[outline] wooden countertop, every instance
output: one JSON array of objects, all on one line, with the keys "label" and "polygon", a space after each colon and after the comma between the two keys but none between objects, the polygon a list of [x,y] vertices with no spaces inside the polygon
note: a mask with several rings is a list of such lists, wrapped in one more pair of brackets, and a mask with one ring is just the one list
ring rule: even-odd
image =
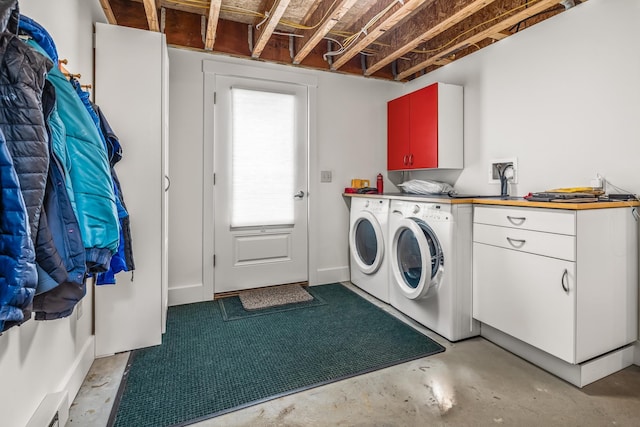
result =
[{"label": "wooden countertop", "polygon": [[580,210],[610,208],[633,207],[640,206],[640,201],[624,201],[602,202],[577,203],[555,202],[534,202],[519,198],[500,199],[500,197],[456,198],[449,198],[426,195],[411,194],[403,193],[377,194],[368,194],[344,193],[343,196],[348,197],[377,198],[436,203],[449,204],[466,204],[489,205],[542,208],[572,210]]}]

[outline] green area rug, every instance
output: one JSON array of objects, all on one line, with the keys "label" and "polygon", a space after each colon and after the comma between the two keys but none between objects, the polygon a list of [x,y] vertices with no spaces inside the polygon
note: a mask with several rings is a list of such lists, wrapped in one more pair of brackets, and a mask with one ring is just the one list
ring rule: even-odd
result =
[{"label": "green area rug", "polygon": [[314,298],[320,298],[324,304],[224,322],[221,307],[218,300],[169,308],[166,333],[162,345],[132,352],[108,425],[120,427],[154,427],[187,425],[278,397],[444,351],[443,347],[339,284],[312,287]]}]

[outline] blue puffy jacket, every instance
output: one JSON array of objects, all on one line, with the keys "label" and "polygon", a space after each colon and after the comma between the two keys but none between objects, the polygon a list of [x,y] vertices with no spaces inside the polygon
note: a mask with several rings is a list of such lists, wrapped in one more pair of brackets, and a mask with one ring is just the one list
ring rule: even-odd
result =
[{"label": "blue puffy jacket", "polygon": [[1,191],[0,202],[0,246],[2,250],[0,254],[0,332],[29,319],[31,315],[30,309],[37,281],[35,261],[35,253],[29,230],[26,208],[21,192],[16,172],[2,132],[0,130],[0,177]]}]

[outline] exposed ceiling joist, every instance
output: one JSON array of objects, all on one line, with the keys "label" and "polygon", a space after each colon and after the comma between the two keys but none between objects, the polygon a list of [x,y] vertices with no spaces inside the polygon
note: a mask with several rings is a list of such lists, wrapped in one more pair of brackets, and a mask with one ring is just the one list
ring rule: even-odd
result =
[{"label": "exposed ceiling joist", "polygon": [[117,25],[117,22],[109,1],[110,0],[100,0],[100,3],[107,19],[107,22],[112,25]]},{"label": "exposed ceiling joist", "polygon": [[205,44],[204,48],[209,51],[213,50],[213,48],[215,41],[218,22],[222,0],[211,0],[209,10],[207,26],[205,38]]},{"label": "exposed ceiling joist", "polygon": [[506,32],[502,31],[504,32],[500,32],[493,34],[489,35],[489,38],[493,39],[498,41],[503,39],[509,36],[510,34]]},{"label": "exposed ceiling joist", "polygon": [[332,63],[332,70],[337,70],[352,58],[368,46],[410,14],[428,1],[432,2],[435,0],[407,0],[379,25],[372,30],[368,30],[364,38],[354,44],[349,48],[337,59]]},{"label": "exposed ceiling joist", "polygon": [[[410,80],[473,53],[529,27],[581,4],[588,0],[563,1],[559,0],[99,0],[110,23],[141,29],[162,30],[172,45],[241,57],[250,57],[282,64],[294,64],[312,68],[386,79]],[[252,26],[251,37],[247,50],[247,25]],[[337,43],[321,43],[322,38],[336,38]],[[158,7],[163,11],[162,22],[158,22]],[[288,38],[275,36],[281,32],[289,34]]]},{"label": "exposed ceiling joist", "polygon": [[155,1],[156,0],[143,0],[143,3],[146,15],[149,28],[150,31],[159,32],[160,30],[157,11],[157,7]]},{"label": "exposed ceiling joist", "polygon": [[[365,75],[370,76],[384,66],[401,57],[415,48],[421,43],[434,37],[493,2],[495,0],[464,0],[452,2],[433,2],[422,9],[404,23],[403,27],[395,31],[387,37],[393,41],[390,46],[381,48],[371,59],[371,65],[367,68]],[[406,28],[427,28],[427,31],[419,31],[416,38],[416,31],[407,31]]]},{"label": "exposed ceiling joist", "polygon": [[307,22],[321,22],[316,28],[305,30],[301,33],[307,40],[303,46],[294,57],[293,64],[299,64],[342,18],[358,0],[343,0],[339,1],[325,0],[317,6]]},{"label": "exposed ceiling joist", "polygon": [[[525,19],[541,12],[557,4],[560,0],[541,0],[536,3],[530,2],[514,8],[511,1],[497,1],[477,14],[484,18],[478,25],[466,31],[454,30],[457,35],[454,39],[450,35],[441,34],[442,37],[429,40],[427,51],[437,51],[434,53],[427,53],[427,60],[421,55],[416,55],[404,69],[398,73],[396,79],[401,80],[405,79],[413,74],[434,64],[441,58],[445,58],[458,51],[483,40],[496,33],[503,31]],[[490,23],[498,21],[496,17],[518,10],[512,15],[487,28]],[[447,48],[440,50],[439,47],[449,44]],[[453,39],[457,43],[450,43]]]},{"label": "exposed ceiling joist", "polygon": [[266,20],[257,31],[257,39],[250,57],[255,59],[259,58],[266,45],[283,15],[291,0],[275,0],[268,3],[272,6],[269,9],[270,11]]}]

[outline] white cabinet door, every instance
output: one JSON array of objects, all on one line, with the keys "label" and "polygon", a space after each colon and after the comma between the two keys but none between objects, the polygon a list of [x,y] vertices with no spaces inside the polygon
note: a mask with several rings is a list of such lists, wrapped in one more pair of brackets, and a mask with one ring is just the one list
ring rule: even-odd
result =
[{"label": "white cabinet door", "polygon": [[548,257],[540,256],[474,242],[473,275],[473,317],[478,320],[570,363],[575,363],[575,324],[576,310],[575,263]]},{"label": "white cabinet door", "polygon": [[163,304],[166,300],[166,287],[163,283],[163,260],[167,235],[163,223],[166,219],[164,207],[166,182],[163,167],[163,152],[164,138],[162,106],[165,99],[163,95],[163,50],[166,43],[164,34],[111,25],[96,23],[95,52],[95,98],[121,142],[124,156],[115,168],[120,180],[130,218],[135,267],[133,279],[131,273],[120,273],[116,276],[117,284],[112,286],[97,286],[95,293],[95,319],[96,355],[100,356],[160,344],[163,324]]}]

